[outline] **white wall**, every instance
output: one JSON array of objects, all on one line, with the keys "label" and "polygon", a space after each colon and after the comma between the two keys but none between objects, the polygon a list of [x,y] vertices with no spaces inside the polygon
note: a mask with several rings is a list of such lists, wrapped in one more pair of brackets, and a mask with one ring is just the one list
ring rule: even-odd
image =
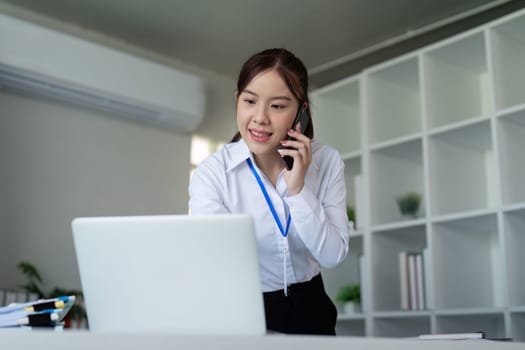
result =
[{"label": "white wall", "polygon": [[80,287],[69,222],[76,216],[162,214],[187,213],[187,188],[189,172],[190,135],[182,135],[139,124],[97,114],[93,112],[46,101],[0,92],[0,147],[2,151],[0,187],[1,200],[0,286],[15,287],[21,281],[15,266],[21,259],[29,260],[39,267],[48,286]]},{"label": "white wall", "polygon": [[[48,289],[54,287],[79,288],[80,284],[71,236],[70,221],[77,216],[104,215],[175,214],[187,212],[187,192],[191,135],[165,131],[145,125],[126,121],[61,104],[8,93],[0,89],[0,288],[14,288],[24,281],[15,265],[22,260],[32,261],[40,270]],[[5,3],[0,3],[0,12],[66,32],[201,76],[207,86],[207,99],[204,121],[195,133],[219,141],[229,140],[235,131],[234,80],[190,65],[160,56],[109,37],[45,17]]]},{"label": "white wall", "polygon": [[235,89],[235,81],[229,78],[216,76],[205,76],[207,88],[207,107],[205,113],[205,117],[203,122],[195,132],[195,133],[212,139],[216,141],[221,141],[228,142],[237,130],[236,119],[236,112],[234,95]]},{"label": "white wall", "polygon": [[[6,159],[5,155],[5,148],[2,141],[6,138],[6,132],[0,123],[0,288],[2,287],[2,283],[4,274],[3,271],[5,270],[4,265],[5,265],[2,257],[6,256],[8,249],[6,242],[8,234],[6,224],[5,226],[7,215],[7,195],[6,176],[6,163],[4,160]],[[1,111],[2,106],[0,104],[0,119],[3,114]]]}]

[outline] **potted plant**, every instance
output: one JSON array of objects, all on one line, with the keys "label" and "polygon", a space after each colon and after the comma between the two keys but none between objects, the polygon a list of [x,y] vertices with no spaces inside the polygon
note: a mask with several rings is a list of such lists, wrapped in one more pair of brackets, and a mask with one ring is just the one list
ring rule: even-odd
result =
[{"label": "potted plant", "polygon": [[355,214],[355,210],[353,206],[347,205],[347,213],[348,219],[351,223],[352,221],[352,228],[354,228],[356,227]]},{"label": "potted plant", "polygon": [[53,298],[61,296],[67,296],[74,295],[76,298],[75,303],[69,311],[65,320],[65,327],[68,328],[72,320],[79,322],[86,319],[86,313],[82,303],[83,296],[81,290],[67,289],[57,287],[53,288],[50,292],[46,293],[42,287],[43,281],[38,269],[31,263],[23,261],[16,266],[28,280],[26,284],[20,286],[25,292],[36,294],[38,298],[45,299]]},{"label": "potted plant", "polygon": [[336,296],[336,301],[342,305],[343,311],[346,314],[350,314],[360,312],[361,308],[361,293],[359,284],[346,284],[341,287],[338,292]]},{"label": "potted plant", "polygon": [[410,192],[406,194],[401,196],[396,199],[400,212],[404,216],[410,217],[412,218],[416,218],[420,206],[421,200],[421,194],[414,192]]}]

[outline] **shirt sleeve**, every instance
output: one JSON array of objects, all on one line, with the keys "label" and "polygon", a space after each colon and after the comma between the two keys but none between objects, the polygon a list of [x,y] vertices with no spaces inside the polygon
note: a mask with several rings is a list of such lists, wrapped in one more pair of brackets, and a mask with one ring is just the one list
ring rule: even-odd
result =
[{"label": "shirt sleeve", "polygon": [[294,225],[298,234],[309,251],[322,267],[328,268],[333,267],[344,260],[348,252],[349,230],[349,224],[346,209],[346,186],[344,176],[344,163],[337,153],[337,157],[332,158],[331,164],[323,164],[322,167],[328,171],[318,176],[323,176],[322,183],[322,195],[316,194],[305,185],[299,194],[285,198],[290,210]]},{"label": "shirt sleeve", "polygon": [[217,166],[210,161],[205,161],[198,166],[192,175],[189,187],[189,207],[191,215],[196,215],[219,214],[228,213],[229,211],[224,204],[222,191],[224,190],[224,186],[221,182],[220,172],[216,170]]}]

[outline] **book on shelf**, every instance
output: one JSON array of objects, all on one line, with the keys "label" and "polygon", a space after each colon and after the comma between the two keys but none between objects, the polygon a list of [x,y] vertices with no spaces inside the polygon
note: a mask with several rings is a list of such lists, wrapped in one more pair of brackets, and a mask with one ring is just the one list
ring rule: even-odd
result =
[{"label": "book on shelf", "polygon": [[415,252],[407,255],[408,261],[408,270],[409,300],[409,310],[419,310],[419,304],[417,298],[418,294],[417,289],[417,275],[415,259]]},{"label": "book on shelf", "polygon": [[408,254],[405,250],[399,253],[399,267],[400,289],[400,304],[402,310],[409,310],[409,291],[408,268]]},{"label": "book on shelf", "polygon": [[425,293],[425,278],[423,256],[421,252],[400,251],[398,255],[400,292],[400,306],[402,310],[422,310],[426,308]]},{"label": "book on shelf", "polygon": [[63,325],[63,321],[69,311],[75,302],[75,296],[61,296],[56,298],[44,299],[20,303],[12,303],[0,308],[0,328],[11,328],[28,327],[32,328],[39,327],[50,327],[55,328]]}]

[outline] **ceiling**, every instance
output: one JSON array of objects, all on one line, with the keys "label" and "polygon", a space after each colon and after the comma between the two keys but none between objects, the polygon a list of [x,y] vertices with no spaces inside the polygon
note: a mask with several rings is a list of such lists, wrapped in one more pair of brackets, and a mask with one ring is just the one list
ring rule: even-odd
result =
[{"label": "ceiling", "polygon": [[[468,18],[496,12],[512,3],[524,3],[524,1],[482,0],[137,0],[0,0],[5,3],[109,36],[133,45],[224,75],[235,78],[242,62],[251,54],[262,49],[272,47],[287,47],[302,59],[310,71],[313,85],[322,85],[346,76],[372,62],[365,59],[381,52],[388,52],[389,47],[399,47],[389,52],[397,54],[414,46],[405,44],[430,33],[438,33],[440,28],[453,27],[455,22],[465,22]],[[453,31],[461,30],[465,27],[457,26]]]}]

